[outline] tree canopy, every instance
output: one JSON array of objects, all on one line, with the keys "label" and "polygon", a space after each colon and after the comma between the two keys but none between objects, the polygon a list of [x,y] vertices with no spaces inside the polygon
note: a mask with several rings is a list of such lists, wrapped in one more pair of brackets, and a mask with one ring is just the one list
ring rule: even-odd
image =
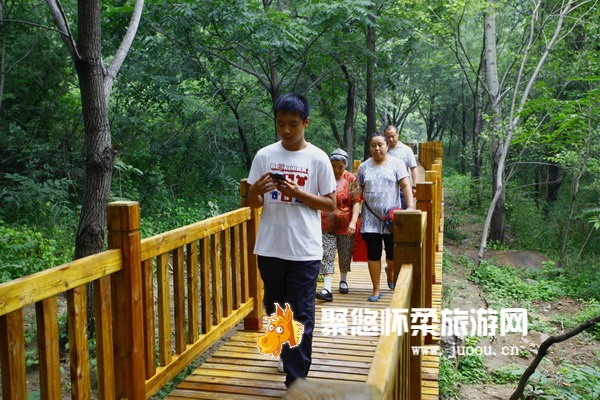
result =
[{"label": "tree canopy", "polygon": [[[383,130],[387,124],[397,125],[403,142],[441,140],[446,151],[445,174],[456,172],[470,175],[468,199],[474,208],[487,208],[495,192],[498,168],[497,150],[506,150],[504,166],[500,173],[507,198],[502,205],[509,231],[502,241],[542,235],[518,223],[523,211],[512,207],[515,201],[530,201],[538,215],[548,217],[550,237],[536,245],[558,254],[565,265],[600,250],[598,200],[598,1],[536,1],[430,0],[256,1],[167,2],[147,0],[134,41],[117,74],[111,74],[107,113],[114,164],[111,168],[110,199],[135,199],[156,218],[152,229],[207,216],[237,206],[237,181],[246,176],[255,151],[276,139],[271,110],[273,101],[283,92],[305,93],[313,109],[307,139],[328,152],[342,146],[358,160],[366,154],[364,144],[371,130]],[[7,224],[69,225],[84,203],[86,169],[86,121],[81,89],[82,77],[64,34],[58,34],[49,7],[41,7],[38,1],[1,0],[0,5],[0,131],[0,219]],[[134,11],[134,1],[102,1],[98,17],[102,30],[100,56],[109,65],[118,51]],[[498,91],[491,90],[490,58],[485,49],[484,21],[494,15]],[[76,1],[55,2],[71,25],[72,43],[80,43],[85,26],[78,25]],[[565,4],[570,6],[550,52],[547,47]]]}]

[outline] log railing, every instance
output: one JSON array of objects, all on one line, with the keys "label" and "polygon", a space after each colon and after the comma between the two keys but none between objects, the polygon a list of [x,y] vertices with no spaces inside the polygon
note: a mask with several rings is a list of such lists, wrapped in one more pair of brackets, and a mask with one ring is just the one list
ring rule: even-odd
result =
[{"label": "log railing", "polygon": [[[92,398],[92,381],[98,399],[144,399],[153,395],[231,328],[244,319],[245,328],[259,330],[262,319],[262,285],[253,251],[260,211],[247,207],[247,183],[241,181],[242,208],[145,239],[140,238],[140,210],[137,202],[116,202],[108,205],[109,250],[0,285],[0,369],[3,399],[18,400],[27,399],[25,327],[25,307],[34,305],[38,348],[39,394],[42,399],[61,399],[58,297],[66,297],[71,398],[76,399]],[[417,183],[417,211],[400,211],[395,215],[395,259],[401,267],[396,276],[397,283],[391,307],[404,309],[431,307],[431,284],[435,282],[434,265],[441,224],[441,145],[420,144],[419,158],[422,165],[427,166],[426,181]],[[420,346],[427,337],[404,335],[382,336],[367,382],[369,389],[388,399],[420,399],[420,356],[411,355],[410,346]],[[90,350],[87,328],[87,303],[85,286],[88,282],[94,285],[95,343],[96,372],[90,366]]]}]

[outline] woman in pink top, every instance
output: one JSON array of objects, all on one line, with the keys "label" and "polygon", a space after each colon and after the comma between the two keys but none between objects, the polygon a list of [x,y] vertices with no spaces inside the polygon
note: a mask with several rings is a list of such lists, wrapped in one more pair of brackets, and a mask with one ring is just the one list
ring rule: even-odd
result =
[{"label": "woman in pink top", "polygon": [[331,212],[321,211],[323,251],[323,258],[321,262],[320,272],[323,276],[324,284],[322,291],[316,293],[316,298],[327,301],[333,301],[333,296],[331,292],[336,250],[338,254],[338,262],[341,275],[340,277],[339,292],[343,294],[348,293],[347,275],[350,270],[360,203],[362,199],[361,190],[355,176],[346,169],[348,162],[348,155],[343,149],[336,149],[331,153],[330,158],[336,180],[336,209]]}]

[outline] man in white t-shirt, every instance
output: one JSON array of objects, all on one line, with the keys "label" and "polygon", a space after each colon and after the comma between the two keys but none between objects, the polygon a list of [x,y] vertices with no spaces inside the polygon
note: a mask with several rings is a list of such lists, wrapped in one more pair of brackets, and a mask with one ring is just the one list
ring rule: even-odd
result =
[{"label": "man in white t-shirt", "polygon": [[[399,141],[399,134],[395,125],[388,125],[384,131],[389,143],[389,148],[388,153],[403,161],[409,171],[411,180],[411,184],[413,191],[413,197],[416,197],[416,185],[418,178],[417,162],[413,151],[410,147]],[[406,203],[402,191],[401,192],[402,209],[406,209]]]},{"label": "man in white t-shirt", "polygon": [[315,320],[315,290],[323,252],[322,245],[320,210],[333,212],[336,202],[335,191],[336,183],[329,159],[326,153],[305,140],[304,132],[310,121],[308,103],[304,97],[296,94],[287,94],[279,97],[275,103],[274,110],[277,132],[281,140],[259,150],[253,161],[248,179],[250,185],[249,202],[252,207],[263,207],[254,253],[258,255],[258,265],[264,284],[264,304],[268,315],[275,313],[275,302],[285,309],[285,303],[289,303],[295,321],[304,325],[304,331],[299,345],[294,347],[284,347],[281,356],[286,374],[285,384],[288,388],[297,378],[306,378],[312,361],[312,336]]}]

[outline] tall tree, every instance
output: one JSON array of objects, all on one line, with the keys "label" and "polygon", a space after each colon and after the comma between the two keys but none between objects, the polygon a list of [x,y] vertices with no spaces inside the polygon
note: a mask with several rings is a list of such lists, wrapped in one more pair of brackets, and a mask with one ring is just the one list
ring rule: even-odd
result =
[{"label": "tall tree", "polygon": [[86,166],[85,186],[79,226],[76,238],[75,258],[79,258],[99,252],[103,250],[106,225],[106,208],[109,201],[112,170],[115,154],[111,144],[108,104],[112,87],[118,73],[133,42],[141,17],[144,0],[136,0],[128,29],[119,48],[106,69],[104,65],[102,54],[102,37],[101,28],[102,14],[100,0],[89,1],[81,0],[78,3],[77,39],[73,34],[63,6],[59,0],[45,0],[48,6],[62,39],[70,53],[79,79],[84,125],[84,154]]},{"label": "tall tree", "polygon": [[[376,131],[376,116],[375,93],[375,76],[376,54],[376,25],[375,16],[371,15],[369,18],[369,22],[366,27],[366,46],[368,54],[366,61],[366,109],[365,111],[367,123],[364,144],[364,150],[363,154],[365,160],[370,156],[370,146],[369,139],[372,133]],[[369,10],[373,11],[375,7],[371,6]]]},{"label": "tall tree", "polygon": [[[104,65],[102,54],[102,32],[101,28],[102,16],[100,0],[79,0],[78,4],[77,39],[73,34],[60,0],[45,0],[57,27],[73,61],[79,80],[84,128],[84,147],[85,175],[83,199],[78,229],[76,234],[75,255],[76,259],[103,251],[107,217],[107,207],[109,200],[115,151],[112,146],[111,141],[108,104],[112,87],[118,73],[135,38],[142,12],[144,0],[136,0],[128,28],[119,48],[106,69]],[[93,333],[94,300],[92,284],[88,284],[88,312],[89,320],[88,329]]]},{"label": "tall tree", "polygon": [[[477,267],[481,261],[485,251],[491,225],[492,229],[491,239],[503,241],[505,232],[505,212],[504,208],[505,188],[505,163],[509,150],[513,135],[521,119],[521,113],[528,100],[534,84],[551,52],[558,42],[565,37],[564,26],[565,19],[574,8],[589,2],[585,0],[578,2],[574,0],[560,1],[553,4],[553,8],[546,18],[542,18],[540,9],[544,4],[540,1],[536,1],[533,5],[525,33],[525,40],[518,54],[519,60],[515,59],[513,63],[518,66],[514,84],[511,89],[512,97],[509,108],[510,112],[506,121],[502,118],[500,102],[502,98],[502,82],[498,80],[496,49],[496,29],[495,18],[497,10],[494,0],[487,0],[489,5],[485,16],[486,37],[485,42],[487,77],[486,85],[492,111],[492,126],[495,134],[502,132],[505,136],[502,144],[499,137],[497,143],[493,148],[494,195],[489,207],[484,225],[478,257]],[[543,51],[531,66],[530,59],[534,57],[533,53],[542,39],[546,38]],[[548,29],[550,34],[546,36]]]}]

